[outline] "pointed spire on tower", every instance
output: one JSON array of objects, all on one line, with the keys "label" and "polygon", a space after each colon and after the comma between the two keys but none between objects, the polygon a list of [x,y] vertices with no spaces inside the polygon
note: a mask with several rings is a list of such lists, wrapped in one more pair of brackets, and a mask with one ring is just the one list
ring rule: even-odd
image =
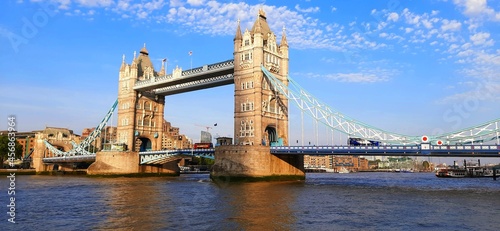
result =
[{"label": "pointed spire on tower", "polygon": [[126,66],[125,59],[125,54],[123,54],[122,57],[122,63],[120,69],[120,71],[124,70]]},{"label": "pointed spire on tower", "polygon": [[237,27],[236,34],[234,40],[242,40],[242,35],[240,27],[240,19],[238,19],[237,22]]},{"label": "pointed spire on tower", "polygon": [[259,18],[257,18],[256,23],[255,21],[253,33],[255,34],[258,33],[262,33],[262,28]]},{"label": "pointed spire on tower", "polygon": [[285,26],[283,26],[283,30],[282,35],[280,46],[288,46],[287,40],[286,37],[286,30]]},{"label": "pointed spire on tower", "polygon": [[133,56],[132,65],[131,63],[132,68],[137,68],[137,62],[136,51],[134,51]]},{"label": "pointed spire on tower", "polygon": [[144,47],[140,50],[140,54],[144,55],[148,55],[149,54],[147,49],[146,48],[146,43],[144,43]]},{"label": "pointed spire on tower", "polygon": [[268,24],[266,20],[265,11],[264,13],[263,9],[260,9],[258,13],[257,18],[251,30],[252,35],[258,34],[262,34],[263,35],[263,39],[266,40],[268,39],[268,35],[272,32],[271,31]]}]

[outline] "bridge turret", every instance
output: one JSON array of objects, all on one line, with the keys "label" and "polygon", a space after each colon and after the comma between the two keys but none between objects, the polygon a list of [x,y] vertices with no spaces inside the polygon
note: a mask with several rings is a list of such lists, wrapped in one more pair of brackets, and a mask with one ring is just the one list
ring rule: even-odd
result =
[{"label": "bridge turret", "polygon": [[264,11],[261,9],[251,30],[246,30],[241,37],[239,23],[234,42],[234,141],[234,145],[221,145],[215,149],[215,162],[211,176],[215,178],[220,176],[255,177],[272,176],[272,178],[283,176],[288,179],[304,179],[304,173],[303,156],[276,156],[271,154],[269,146],[288,145],[288,100],[275,90],[263,72],[262,65],[287,85],[288,61],[288,47],[285,36],[282,37],[282,46],[278,47],[276,36],[269,28]]},{"label": "bridge turret", "polygon": [[283,29],[281,41],[279,48],[279,53],[281,54],[280,73],[283,78],[282,81],[288,81],[287,79],[289,67],[289,48],[286,37],[286,29],[284,26]]},{"label": "bridge turret", "polygon": [[158,76],[164,76],[166,75],[166,71],[165,66],[166,59],[163,59],[162,61],[162,65],[160,71],[158,72]]},{"label": "bridge turret", "polygon": [[125,62],[125,54],[123,54],[122,59],[122,63],[120,68],[120,72],[124,71],[127,65]]},{"label": "bridge turret", "polygon": [[238,18],[237,25],[236,34],[234,40],[235,50],[239,49],[241,46],[242,39],[242,35],[240,25],[240,21]]},{"label": "bridge turret", "polygon": [[136,51],[134,51],[134,54],[133,59],[131,65],[130,73],[131,77],[135,78],[136,80],[137,78],[138,71],[137,70],[138,68],[136,55]]},{"label": "bridge turret", "polygon": [[254,145],[275,145],[279,144],[284,145],[288,144],[288,100],[277,93],[271,90],[270,86],[263,74],[261,67],[263,65],[279,77],[282,81],[286,81],[286,75],[288,72],[288,47],[285,36],[283,46],[278,47],[276,36],[270,29],[266,19],[265,12],[261,9],[251,30],[246,30],[241,39],[241,45],[237,42],[240,35],[236,31],[234,58],[235,104],[234,138],[235,144]]},{"label": "bridge turret", "polygon": [[[149,53],[145,46],[140,50],[138,58],[134,51],[134,58],[131,65],[126,65],[123,60],[122,67],[124,64],[126,68],[120,69],[120,74],[118,94],[118,124],[117,128],[118,142],[126,144],[129,150],[160,150],[163,134],[162,126],[164,111],[164,96],[156,95],[150,92],[138,92],[133,89],[138,80],[146,80],[153,79],[159,75],[155,71],[149,56]],[[165,73],[164,65],[159,73]]]}]

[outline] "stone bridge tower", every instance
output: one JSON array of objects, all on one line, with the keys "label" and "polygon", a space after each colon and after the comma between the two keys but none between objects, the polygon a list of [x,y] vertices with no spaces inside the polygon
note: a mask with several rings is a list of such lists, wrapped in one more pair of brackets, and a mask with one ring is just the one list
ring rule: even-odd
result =
[{"label": "stone bridge tower", "polygon": [[284,29],[279,45],[275,34],[270,30],[264,10],[259,10],[257,18],[251,30],[247,30],[242,34],[239,23],[238,24],[234,41],[234,104],[234,135],[235,145],[217,147],[215,153],[215,163],[211,174],[212,178],[217,179],[230,177],[234,179],[239,177],[246,178],[281,179],[304,179],[305,175],[303,163],[303,156],[271,155],[270,146],[288,145],[288,100],[271,86],[261,69],[262,65],[281,81],[288,85],[287,79],[289,62],[288,45]]},{"label": "stone bridge tower", "polygon": [[281,81],[287,84],[288,66],[289,59],[288,52],[288,46],[284,30],[279,45],[275,34],[270,29],[266,20],[265,14],[261,9],[251,31],[246,30],[242,35],[239,24],[237,29],[234,41],[234,69],[235,91],[235,118],[234,130],[235,144],[244,145],[262,145],[266,146],[283,145],[288,145],[288,100],[277,92],[272,89],[269,82],[261,70],[262,65]]},{"label": "stone bridge tower", "polygon": [[144,45],[137,58],[135,53],[131,64],[126,64],[124,55],[119,74],[118,101],[118,111],[117,138],[119,143],[126,144],[128,150],[133,151],[160,150],[163,133],[162,125],[164,116],[164,107],[165,97],[153,94],[152,92],[136,92],[133,88],[137,80],[153,79],[166,73],[163,65],[160,72],[156,72],[150,59],[148,51]]}]

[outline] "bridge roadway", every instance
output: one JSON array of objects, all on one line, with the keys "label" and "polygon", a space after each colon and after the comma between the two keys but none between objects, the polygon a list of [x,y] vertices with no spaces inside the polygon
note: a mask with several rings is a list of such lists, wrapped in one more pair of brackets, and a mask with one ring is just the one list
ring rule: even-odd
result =
[{"label": "bridge roadway", "polygon": [[90,163],[95,161],[95,159],[96,155],[94,154],[90,155],[77,155],[71,156],[51,157],[47,157],[42,159],[43,162],[46,163],[71,163],[88,162]]},{"label": "bridge roadway", "polygon": [[271,147],[271,154],[304,155],[349,155],[372,156],[424,156],[447,157],[500,157],[500,145],[430,145],[399,145],[377,146],[281,146]]},{"label": "bridge roadway", "polygon": [[[271,154],[288,155],[348,155],[371,156],[418,156],[441,157],[500,157],[500,145],[407,145],[390,145],[386,146],[277,146],[271,147]],[[196,156],[214,159],[215,148],[209,149],[188,149],[149,151],[139,153],[140,160],[140,164],[162,164],[181,156]],[[92,162],[95,161],[95,155],[55,157],[43,158],[44,163]]]},{"label": "bridge roadway", "polygon": [[177,73],[174,70],[172,74],[152,78],[145,80],[137,81],[134,86],[133,89],[140,92],[147,91],[152,91],[157,95],[171,95],[202,89],[204,89],[226,85],[234,84],[234,59],[221,62],[202,66]]}]

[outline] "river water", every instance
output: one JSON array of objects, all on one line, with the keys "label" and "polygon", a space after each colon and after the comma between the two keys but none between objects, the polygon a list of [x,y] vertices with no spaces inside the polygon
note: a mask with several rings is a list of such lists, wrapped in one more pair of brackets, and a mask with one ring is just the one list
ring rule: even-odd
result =
[{"label": "river water", "polygon": [[8,222],[9,179],[2,175],[0,182],[0,202],[2,206],[0,230],[500,230],[500,180],[495,181],[491,178],[444,179],[435,177],[432,173],[355,173],[345,174],[323,173],[308,173],[304,182],[262,182],[252,183],[212,182],[206,174],[190,175],[168,178],[151,177],[141,178],[94,178],[83,176],[16,176],[15,203],[15,224]]}]

